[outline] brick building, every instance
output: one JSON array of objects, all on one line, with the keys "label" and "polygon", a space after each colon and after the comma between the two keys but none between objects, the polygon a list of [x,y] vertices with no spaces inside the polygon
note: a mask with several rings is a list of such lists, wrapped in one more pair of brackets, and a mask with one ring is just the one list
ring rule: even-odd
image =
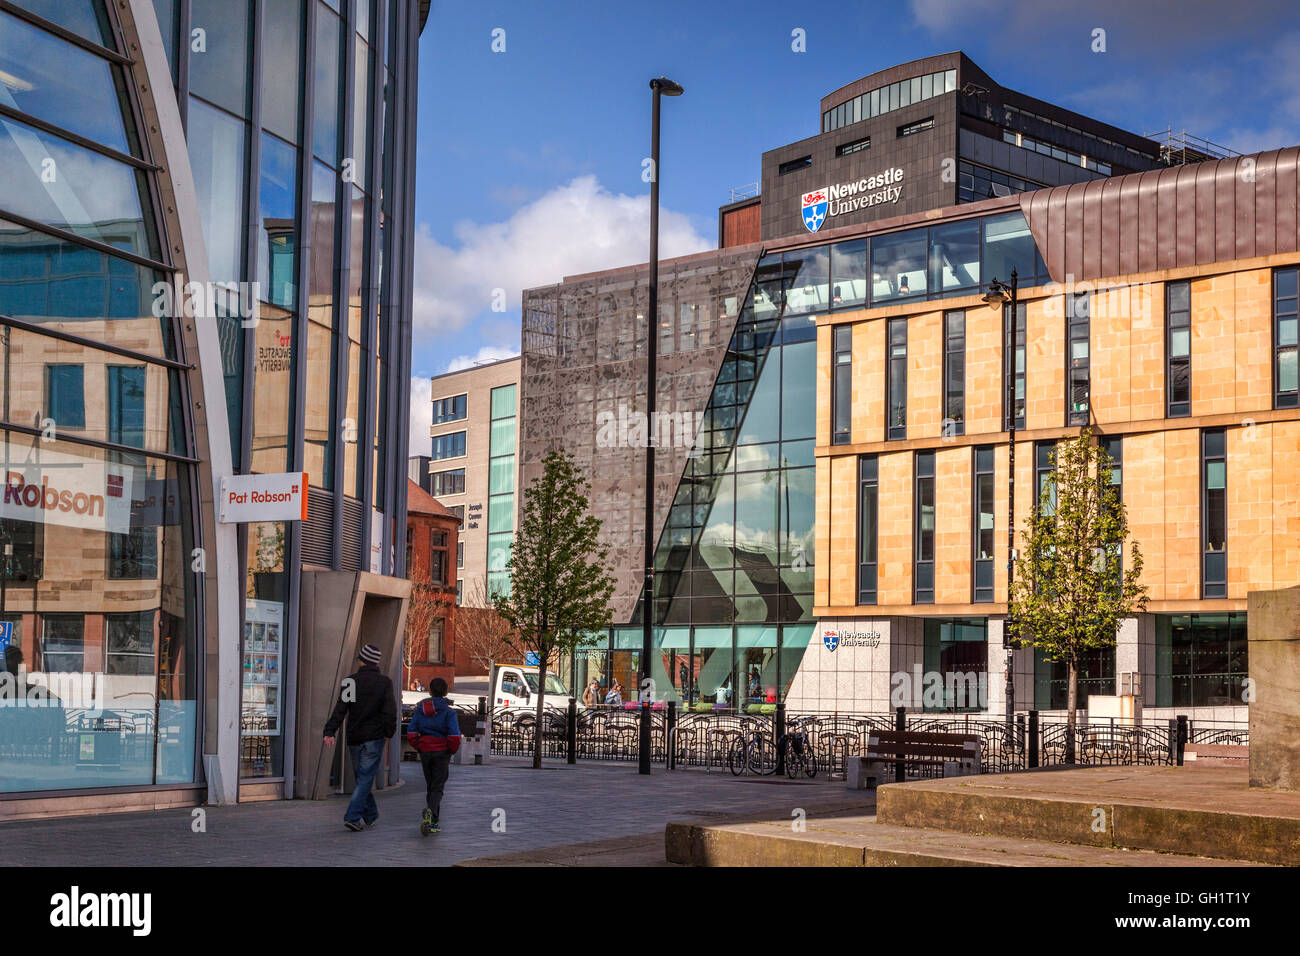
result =
[{"label": "brick building", "polygon": [[408,575],[414,584],[408,612],[404,683],[403,690],[415,690],[417,682],[425,689],[433,678],[443,677],[451,687],[454,682],[456,595],[455,561],[461,519],[408,478],[408,510],[406,539]]}]

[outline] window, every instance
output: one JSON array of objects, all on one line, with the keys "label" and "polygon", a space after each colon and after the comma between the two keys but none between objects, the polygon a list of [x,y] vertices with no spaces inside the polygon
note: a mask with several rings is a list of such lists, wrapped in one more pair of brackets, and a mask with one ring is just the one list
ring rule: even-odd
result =
[{"label": "window", "polygon": [[930,228],[929,240],[930,290],[933,295],[951,295],[980,291],[980,222],[977,218]]},{"label": "window", "polygon": [[465,456],[466,452],[466,432],[462,431],[433,437],[432,443],[432,460],[439,460]]},{"label": "window", "polygon": [[831,270],[831,308],[859,307],[867,302],[867,239],[857,239],[836,243],[831,246],[830,266]]},{"label": "window", "polygon": [[914,537],[915,603],[934,603],[935,519],[935,453],[930,451],[915,453],[915,532]]},{"label": "window", "polygon": [[1202,598],[1226,598],[1227,570],[1226,539],[1226,433],[1222,428],[1202,432],[1202,531],[1203,537]]},{"label": "window", "polygon": [[447,532],[430,532],[431,548],[430,579],[433,584],[441,587],[447,584]]},{"label": "window", "polygon": [[108,414],[109,420],[108,441],[135,447],[145,447],[145,389],[146,371],[143,365],[126,366],[110,365],[108,369]]},{"label": "window", "polygon": [[41,552],[38,542],[38,530],[44,525],[15,518],[0,518],[0,572],[8,582],[26,582],[38,580],[40,568],[38,556]]},{"label": "window", "polygon": [[42,623],[42,636],[39,668],[29,667],[30,671],[38,669],[47,673],[68,673],[84,671],[85,646],[84,641],[84,616],[80,614],[45,614]]},{"label": "window", "polygon": [[461,505],[448,506],[448,510],[460,520],[463,524],[465,517],[465,507],[462,503]]},{"label": "window", "polygon": [[[1117,505],[1122,503],[1123,499],[1122,477],[1123,467],[1123,436],[1100,438],[1102,446],[1110,460],[1110,466],[1107,482],[1115,495],[1115,501]],[[1123,544],[1117,544],[1113,549],[1110,556],[1113,567],[1118,575],[1122,575],[1123,563]]]},{"label": "window", "polygon": [[431,494],[435,496],[463,494],[465,490],[465,468],[431,473]]},{"label": "window", "polygon": [[1294,408],[1300,406],[1300,370],[1297,352],[1297,286],[1300,279],[1300,268],[1277,269],[1274,274],[1274,366],[1275,408]]},{"label": "window", "polygon": [[945,313],[944,320],[945,349],[944,356],[944,416],[941,433],[945,438],[964,434],[965,360],[965,310],[959,310]]},{"label": "window", "polygon": [[463,542],[458,541],[456,551],[456,565],[457,569],[463,569],[464,565],[464,547]]},{"label": "window", "polygon": [[1055,443],[1049,441],[1035,443],[1035,508],[1042,507],[1044,503],[1044,495],[1047,494],[1046,507],[1046,514],[1054,514],[1056,502],[1056,492],[1055,485],[1051,478],[1054,467],[1053,457]]},{"label": "window", "polygon": [[871,242],[872,302],[878,304],[889,300],[925,295],[928,269],[928,230],[917,229],[874,237]]},{"label": "window", "polygon": [[[1026,303],[1017,303],[1016,317],[1013,332],[1009,333],[1007,329],[1010,317],[1010,303],[1003,308],[1003,338],[1004,348],[1009,340],[1012,344],[1013,353],[1012,366],[1008,369],[1004,354],[1003,381],[1003,421],[1004,429],[1010,429],[1009,417],[1012,411],[1007,406],[1006,376],[1008,372],[1013,378],[1015,427],[1021,430],[1025,428],[1026,364],[1025,342],[1026,314]],[[1009,335],[1013,335],[1014,339],[1009,339]]]},{"label": "window", "polygon": [[1240,705],[1242,683],[1248,675],[1247,615],[1243,612],[1217,614],[1157,615],[1155,622],[1155,706],[1170,707]]},{"label": "window", "polygon": [[851,424],[852,326],[840,325],[833,328],[834,346],[834,363],[832,383],[832,405],[834,418],[832,428],[832,444],[849,444],[851,433]]},{"label": "window", "polygon": [[942,700],[937,704],[933,702],[931,694],[925,694],[922,701],[924,711],[970,712],[984,710],[987,704],[988,666],[987,622],[985,618],[951,619],[926,618],[923,624],[923,672],[942,675]]},{"label": "window", "polygon": [[836,156],[844,156],[869,149],[871,144],[871,137],[864,137],[837,146],[836,151]]},{"label": "window", "polygon": [[456,606],[461,606],[463,602],[463,580],[458,578],[456,582]]},{"label": "window", "polygon": [[889,355],[887,367],[887,439],[906,439],[907,387],[907,318],[895,318],[888,321],[888,340]]},{"label": "window", "polygon": [[109,547],[107,577],[113,580],[152,580],[158,578],[158,539],[156,527],[146,527],[123,533],[108,533]]},{"label": "window", "polygon": [[[1116,693],[1115,678],[1116,647],[1086,649],[1080,653],[1077,664],[1077,704],[1080,709],[1086,709],[1088,697],[1093,694],[1110,695]],[[1043,651],[1036,648],[1034,654],[1034,706],[1040,710],[1065,710],[1068,705],[1068,664],[1062,660],[1048,660]]]},{"label": "window", "polygon": [[436,425],[448,422],[462,420],[467,417],[467,394],[462,394],[456,396],[434,400],[432,404],[433,410],[432,424]]},{"label": "window", "polygon": [[150,675],[155,673],[154,649],[155,645],[155,634],[152,611],[107,615],[107,674]]},{"label": "window", "polygon": [[778,171],[780,176],[812,166],[812,160],[810,155],[806,155],[780,164]]},{"label": "window", "polygon": [[1183,281],[1166,283],[1166,377],[1167,417],[1189,416],[1191,411],[1190,392],[1191,353],[1190,348],[1190,282]]},{"label": "window", "polygon": [[84,372],[83,365],[47,365],[46,370],[46,402],[47,414],[54,422],[57,428],[85,429]]},{"label": "window", "polygon": [[1089,420],[1090,380],[1089,344],[1091,293],[1067,294],[1066,298],[1068,354],[1067,379],[1067,425],[1076,426],[1087,425]]},{"label": "window", "polygon": [[859,563],[858,586],[858,604],[875,604],[877,599],[878,525],[878,465],[876,456],[865,456],[859,460],[859,518],[858,541]]},{"label": "window", "polygon": [[431,624],[427,647],[426,660],[422,663],[441,663],[444,659],[444,621],[440,619]]},{"label": "window", "polygon": [[934,124],[933,116],[921,120],[899,126],[897,129],[897,137],[902,138],[908,136],[933,128]]},{"label": "window", "polygon": [[974,504],[973,509],[974,525],[972,531],[974,571],[973,579],[973,602],[993,602],[994,500],[995,487],[994,483],[995,455],[993,447],[985,446],[974,449]]}]

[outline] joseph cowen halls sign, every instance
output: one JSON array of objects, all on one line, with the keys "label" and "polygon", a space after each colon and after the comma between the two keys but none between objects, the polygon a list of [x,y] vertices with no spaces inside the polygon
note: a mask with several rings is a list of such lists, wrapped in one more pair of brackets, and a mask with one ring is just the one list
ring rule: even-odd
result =
[{"label": "joseph cowen halls sign", "polygon": [[801,213],[803,222],[808,232],[816,233],[828,217],[849,213],[859,209],[881,204],[897,202],[901,196],[904,171],[900,166],[876,175],[816,189],[801,195]]}]

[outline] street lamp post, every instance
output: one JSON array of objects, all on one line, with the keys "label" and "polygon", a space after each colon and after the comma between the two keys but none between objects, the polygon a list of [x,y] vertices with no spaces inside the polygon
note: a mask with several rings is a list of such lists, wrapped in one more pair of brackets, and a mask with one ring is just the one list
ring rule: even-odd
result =
[{"label": "street lamp post", "polygon": [[648,775],[651,771],[651,700],[646,700],[650,686],[654,601],[654,515],[655,507],[654,484],[655,477],[657,341],[658,321],[658,252],[660,101],[661,95],[678,96],[684,92],[680,85],[662,76],[649,81],[652,97],[649,281],[647,319],[648,336],[647,367],[647,436],[645,482],[644,555],[644,578],[642,604],[643,636],[639,695],[639,750],[638,773]]},{"label": "street lamp post", "polygon": [[994,278],[990,284],[990,291],[982,298],[993,308],[1010,306],[1010,315],[1006,322],[1007,334],[1004,340],[1005,353],[1004,362],[1006,381],[1007,426],[1009,451],[1008,480],[1007,579],[1007,614],[1004,624],[1003,645],[1005,652],[1006,739],[1009,745],[1014,738],[1014,653],[1012,641],[1014,622],[1011,606],[1011,589],[1014,576],[1015,468],[1016,417],[1015,368],[1015,354],[1017,342],[1018,280],[1017,271],[1013,267],[1009,286]]}]

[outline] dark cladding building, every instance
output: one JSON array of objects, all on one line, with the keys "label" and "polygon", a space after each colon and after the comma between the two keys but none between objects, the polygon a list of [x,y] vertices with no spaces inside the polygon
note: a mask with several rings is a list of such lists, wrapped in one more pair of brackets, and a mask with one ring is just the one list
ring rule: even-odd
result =
[{"label": "dark cladding building", "polygon": [[[954,52],[912,61],[866,76],[821,98],[819,134],[763,153],[761,196],[733,203],[720,209],[720,243],[778,240],[971,201],[1155,168],[1161,159],[1159,143],[1001,86],[961,52]],[[811,215],[805,223],[805,198]]]}]

